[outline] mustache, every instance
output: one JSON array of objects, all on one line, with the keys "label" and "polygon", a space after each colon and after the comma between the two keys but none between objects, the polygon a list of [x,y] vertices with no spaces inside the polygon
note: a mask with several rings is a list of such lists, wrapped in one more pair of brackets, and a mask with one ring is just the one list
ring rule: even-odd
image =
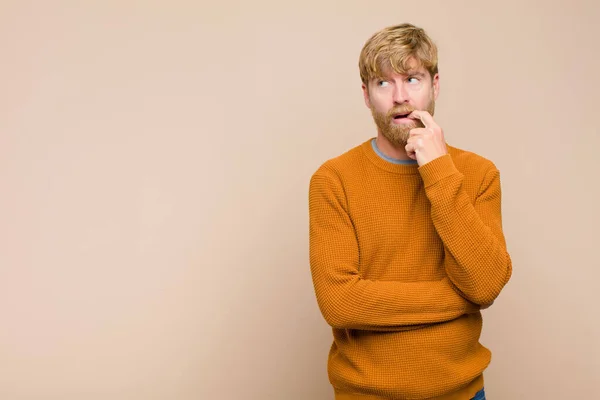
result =
[{"label": "mustache", "polygon": [[400,114],[408,114],[416,110],[416,108],[409,105],[403,105],[405,106],[400,106],[390,109],[386,115],[388,119],[393,119],[394,116]]}]

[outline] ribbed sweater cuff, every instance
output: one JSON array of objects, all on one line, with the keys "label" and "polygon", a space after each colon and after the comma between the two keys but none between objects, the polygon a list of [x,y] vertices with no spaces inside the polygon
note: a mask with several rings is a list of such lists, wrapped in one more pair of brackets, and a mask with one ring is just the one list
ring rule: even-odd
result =
[{"label": "ribbed sweater cuff", "polygon": [[441,180],[453,174],[459,173],[452,160],[450,154],[446,154],[431,161],[418,168],[426,188],[435,184]]}]

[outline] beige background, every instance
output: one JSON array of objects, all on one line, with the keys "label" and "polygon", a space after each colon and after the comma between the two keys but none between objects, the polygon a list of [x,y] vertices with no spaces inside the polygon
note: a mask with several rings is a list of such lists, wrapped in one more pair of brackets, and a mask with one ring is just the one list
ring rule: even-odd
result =
[{"label": "beige background", "polygon": [[493,361],[485,376],[490,400],[600,398],[600,348],[598,231],[599,213],[598,50],[600,6],[594,1],[430,1],[426,2],[310,0],[296,3],[261,0],[252,2],[64,1],[0,1],[0,399],[216,399],[333,399],[325,368],[331,333],[318,311],[309,274],[307,195],[309,177],[321,163],[375,135],[374,125],[362,99],[357,64],[360,48],[370,35],[384,26],[407,21],[425,27],[440,47],[441,92],[436,116],[450,143],[492,158],[502,172],[504,225],[515,275],[493,307],[485,311],[482,342],[493,350]]}]

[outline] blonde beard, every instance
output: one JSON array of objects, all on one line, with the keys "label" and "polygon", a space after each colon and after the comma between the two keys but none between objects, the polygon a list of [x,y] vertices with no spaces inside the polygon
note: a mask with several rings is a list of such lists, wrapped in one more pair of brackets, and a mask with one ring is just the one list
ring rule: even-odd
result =
[{"label": "blonde beard", "polygon": [[[410,136],[410,131],[415,128],[424,127],[424,126],[420,120],[416,120],[412,123],[399,125],[393,123],[393,115],[397,113],[399,108],[408,112],[416,109],[413,107],[397,107],[390,110],[387,114],[379,113],[371,105],[371,112],[374,120],[379,132],[392,144],[396,146],[405,146]],[[425,109],[427,111],[433,116],[435,111],[435,101],[432,99]]]},{"label": "blonde beard", "polygon": [[378,124],[376,119],[376,123],[378,126],[379,132],[392,144],[396,146],[405,146],[410,136],[410,131],[415,128],[422,127],[422,123],[419,121],[415,121],[409,124],[397,125],[392,122],[382,121]]}]

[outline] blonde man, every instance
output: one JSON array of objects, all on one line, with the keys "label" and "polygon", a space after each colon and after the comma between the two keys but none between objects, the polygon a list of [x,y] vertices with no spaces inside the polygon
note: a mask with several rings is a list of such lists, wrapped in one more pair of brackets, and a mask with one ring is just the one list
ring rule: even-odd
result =
[{"label": "blonde man", "polygon": [[479,343],[482,326],[481,310],[492,304],[510,278],[512,267],[502,230],[500,179],[498,170],[493,163],[478,155],[447,145],[442,129],[433,117],[440,86],[436,46],[423,30],[409,23],[383,29],[371,37],[361,50],[359,66],[365,103],[371,110],[377,129],[377,136],[322,165],[311,178],[309,192],[310,236],[310,265],[317,300],[324,318],[332,328],[334,338],[328,361],[328,373],[337,400],[433,399],[441,400],[485,399],[483,373],[491,358],[491,352]]}]

